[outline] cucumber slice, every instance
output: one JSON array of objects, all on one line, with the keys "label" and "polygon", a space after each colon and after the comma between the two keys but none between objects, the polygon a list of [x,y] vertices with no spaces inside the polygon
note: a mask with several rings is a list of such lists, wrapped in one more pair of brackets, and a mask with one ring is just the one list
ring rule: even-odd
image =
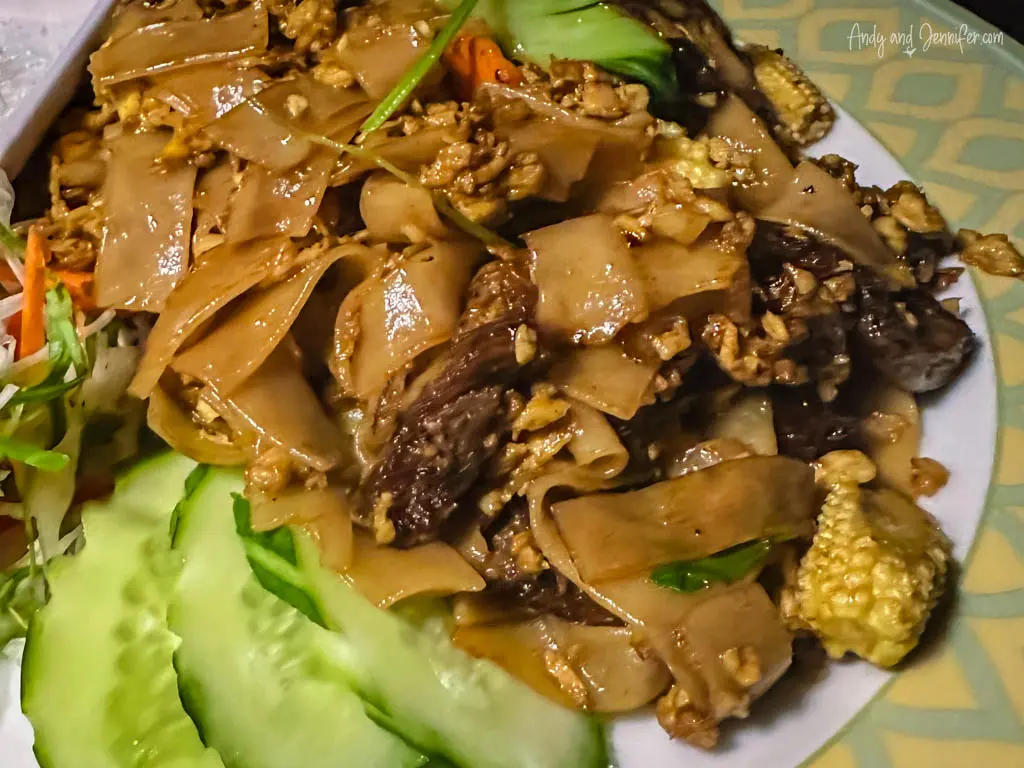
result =
[{"label": "cucumber slice", "polygon": [[229,768],[409,768],[426,763],[426,758],[367,717],[363,702],[343,683],[318,669],[317,636],[330,634],[260,586],[247,563],[245,549],[235,530],[232,495],[243,491],[241,474],[225,470],[211,470],[180,508],[174,546],[186,560],[170,613],[170,627],[182,640],[175,657],[183,699],[209,744],[216,748]]},{"label": "cucumber slice", "polygon": [[319,635],[325,662],[334,665],[360,694],[387,716],[401,734],[424,750],[466,768],[605,768],[609,763],[603,729],[597,720],[549,701],[489,662],[475,659],[452,646],[446,635],[418,630],[394,614],[377,609],[339,577],[321,565],[317,546],[303,532],[295,531],[300,569],[327,625],[341,633]]},{"label": "cucumber slice", "polygon": [[217,754],[205,747],[179,699],[172,658],[177,640],[166,627],[166,610],[179,568],[169,549],[168,524],[195,463],[179,454],[165,454],[142,461],[118,481],[111,499],[87,505],[82,517],[88,544],[81,554],[52,564],[49,574],[51,600],[33,619],[27,639],[22,672],[23,708],[35,731],[35,754],[43,768],[113,768],[123,766],[146,766],[150,768],[224,768]]}]

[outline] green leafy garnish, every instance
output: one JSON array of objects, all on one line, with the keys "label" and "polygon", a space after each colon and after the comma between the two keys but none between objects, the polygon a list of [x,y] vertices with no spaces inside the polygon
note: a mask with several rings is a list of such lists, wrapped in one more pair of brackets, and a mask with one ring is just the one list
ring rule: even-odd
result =
[{"label": "green leafy garnish", "polygon": [[251,504],[242,494],[232,494],[236,531],[242,540],[250,566],[257,579],[265,589],[294,607],[313,621],[324,627],[325,622],[314,601],[306,591],[306,579],[299,569],[294,537],[290,529],[286,526],[267,532],[255,532],[251,525]]},{"label": "green leafy garnish", "polygon": [[679,561],[658,566],[652,570],[650,578],[655,584],[681,592],[690,593],[698,591],[716,583],[732,583],[742,578],[763,563],[777,542],[773,539],[756,539],[730,548],[705,558],[688,561]]},{"label": "green leafy garnish", "polygon": [[0,221],[0,244],[12,253],[20,258],[24,252],[26,245],[24,239],[19,236],[7,225]]},{"label": "green leafy garnish", "polygon": [[646,83],[656,101],[667,102],[676,98],[679,90],[671,46],[646,24],[608,3],[583,0],[483,0],[477,14],[488,23],[506,53],[514,58],[529,60],[546,67],[552,58],[592,61],[605,70]]},{"label": "green leafy garnish", "polygon": [[[49,355],[50,371],[45,380],[39,384],[22,389],[10,399],[9,404],[13,406],[30,403],[42,403],[54,401],[78,386],[84,381],[88,360],[85,347],[79,336],[74,322],[73,305],[69,294],[63,286],[59,285],[47,291],[44,314]],[[67,375],[71,366],[75,366],[75,376],[68,380]]]},{"label": "green leafy garnish", "polygon": [[63,285],[58,285],[46,292],[45,313],[46,335],[50,351],[50,359],[55,365],[64,363],[73,364],[79,372],[83,371],[87,360],[85,348],[78,334],[74,321],[74,309],[70,295]]},{"label": "green leafy garnish", "polygon": [[71,380],[52,383],[44,383],[23,389],[18,392],[10,399],[9,404],[13,406],[23,404],[48,402],[54,400],[83,383],[84,377],[79,376]]},{"label": "green leafy garnish", "polygon": [[65,468],[71,459],[68,455],[55,451],[42,449],[31,443],[7,436],[0,436],[0,457],[18,461],[38,469],[49,472],[56,472]]},{"label": "green leafy garnish", "polygon": [[468,19],[477,4],[478,0],[462,0],[449,20],[437,35],[427,50],[381,102],[361,127],[361,132],[366,135],[380,128],[406,101],[430,70],[440,59],[445,50]]}]

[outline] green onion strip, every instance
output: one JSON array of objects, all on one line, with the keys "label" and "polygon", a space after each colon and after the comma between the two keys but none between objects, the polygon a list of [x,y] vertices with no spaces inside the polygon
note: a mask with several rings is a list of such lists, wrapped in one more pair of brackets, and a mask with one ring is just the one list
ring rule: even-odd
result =
[{"label": "green onion strip", "polygon": [[441,30],[427,50],[385,98],[381,102],[361,127],[360,131],[365,136],[380,128],[406,101],[434,65],[439,61],[445,50],[465,23],[477,4],[478,0],[463,0],[453,12],[449,20]]}]

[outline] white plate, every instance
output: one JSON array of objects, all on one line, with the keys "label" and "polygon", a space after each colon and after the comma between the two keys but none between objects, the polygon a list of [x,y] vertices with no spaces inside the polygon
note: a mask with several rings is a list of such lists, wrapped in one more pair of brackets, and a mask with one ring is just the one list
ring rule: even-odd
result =
[{"label": "white plate", "polygon": [[[620,720],[611,731],[619,768],[670,768],[683,765],[692,768],[791,768],[808,758],[860,710],[888,679],[888,674],[861,662],[830,663],[827,674],[811,685],[799,680],[784,681],[754,706],[750,719],[724,725],[721,747],[713,753],[704,753],[668,739],[649,713]],[[953,473],[948,487],[924,505],[937,516],[953,541],[957,558],[965,557],[980,520],[992,471],[996,430],[996,380],[989,335],[978,296],[969,280],[962,280],[952,293],[962,297],[962,313],[980,339],[983,348],[970,368],[949,391],[929,401],[923,415],[924,435],[922,454],[941,461]],[[866,184],[890,185],[909,176],[895,159],[851,117],[842,113],[833,134],[814,149],[820,154],[835,152],[860,164],[859,180]],[[31,730],[17,706],[17,663],[11,658],[0,658],[0,765],[4,768],[37,768],[31,754]],[[61,103],[61,94],[69,93],[76,71],[72,63],[82,61],[100,19],[95,15],[76,40],[77,49],[64,52],[64,64],[53,67],[47,90],[37,93],[30,103],[45,106],[51,120]],[[0,161],[24,156],[47,124],[22,112],[16,152],[7,133],[0,134]],[[977,446],[979,450],[963,451],[963,446]]]}]

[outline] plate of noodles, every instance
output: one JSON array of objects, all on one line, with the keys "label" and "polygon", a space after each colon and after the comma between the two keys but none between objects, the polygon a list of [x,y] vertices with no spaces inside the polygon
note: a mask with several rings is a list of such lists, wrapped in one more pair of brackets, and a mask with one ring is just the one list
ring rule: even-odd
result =
[{"label": "plate of noodles", "polygon": [[[897,11],[848,9],[842,2],[725,3],[725,19],[703,0],[595,2],[576,0],[127,0],[99,7],[0,134],[0,265],[0,759],[13,768],[104,768],[114,766],[567,768],[716,766],[1020,764],[1019,702],[1021,591],[1021,291],[1019,107],[1024,58],[1010,40],[964,53],[934,37],[924,59],[857,47],[837,30],[899,23]],[[980,21],[924,1],[916,25],[935,31]]]}]

